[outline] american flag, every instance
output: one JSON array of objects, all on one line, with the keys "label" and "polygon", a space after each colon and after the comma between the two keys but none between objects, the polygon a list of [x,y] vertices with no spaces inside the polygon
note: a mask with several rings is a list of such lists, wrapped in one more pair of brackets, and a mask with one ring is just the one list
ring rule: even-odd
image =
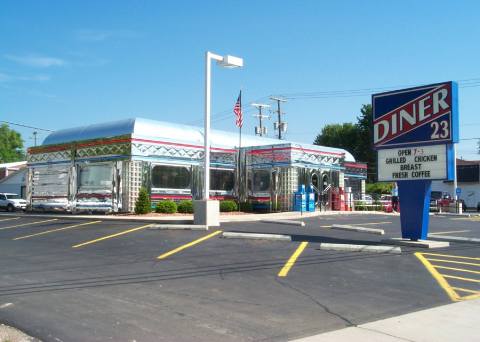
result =
[{"label": "american flag", "polygon": [[243,125],[243,118],[241,104],[241,90],[235,104],[233,111],[236,117],[235,123],[237,127],[241,128]]}]

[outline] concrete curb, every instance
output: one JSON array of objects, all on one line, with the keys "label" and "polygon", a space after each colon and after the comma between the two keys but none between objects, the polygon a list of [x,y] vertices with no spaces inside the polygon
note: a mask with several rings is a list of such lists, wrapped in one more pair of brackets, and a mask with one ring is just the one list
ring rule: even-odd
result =
[{"label": "concrete curb", "polygon": [[383,229],[380,229],[363,227],[348,225],[342,225],[334,224],[329,228],[331,229],[342,230],[359,232],[380,235],[384,235],[385,233]]},{"label": "concrete curb", "polygon": [[375,245],[366,245],[346,244],[320,243],[320,249],[325,250],[345,251],[358,252],[384,253],[400,254],[402,248],[398,247]]},{"label": "concrete curb", "polygon": [[449,242],[445,241],[420,240],[415,241],[399,238],[393,238],[389,239],[385,239],[380,242],[392,245],[396,245],[412,247],[423,248],[442,248],[449,247]]},{"label": "concrete curb", "polygon": [[464,213],[460,214],[456,213],[436,213],[433,215],[443,217],[453,216],[456,217],[479,217],[480,215],[480,214],[476,213]]},{"label": "concrete curb", "polygon": [[151,226],[146,229],[149,230],[208,230],[208,226],[202,225],[192,225],[172,224],[152,224]]},{"label": "concrete curb", "polygon": [[287,241],[291,241],[291,236],[289,235],[273,234],[253,233],[231,232],[223,232],[222,235],[223,238],[234,238],[245,239],[268,240]]},{"label": "concrete curb", "polygon": [[19,217],[26,218],[53,218],[71,220],[85,219],[88,220],[116,221],[121,222],[126,222],[130,221],[151,223],[178,224],[193,224],[193,219],[184,218],[180,217],[177,219],[174,217],[147,217],[125,216],[97,215],[84,215],[62,214],[34,214],[12,213],[1,213],[0,217],[9,216]]},{"label": "concrete curb", "polygon": [[304,227],[305,226],[305,222],[301,221],[290,220],[274,219],[264,219],[259,222],[276,224],[289,225],[300,226]]},{"label": "concrete curb", "polygon": [[432,240],[448,241],[453,242],[457,242],[476,243],[480,243],[480,239],[478,238],[470,238],[466,237],[450,236],[444,235],[440,236],[436,235],[428,235],[428,238]]},{"label": "concrete curb", "polygon": [[[192,215],[178,216],[163,216],[149,217],[129,215],[125,216],[115,215],[79,215],[60,213],[62,214],[21,213],[1,213],[0,217],[9,216],[14,216],[37,218],[54,218],[70,220],[86,219],[89,220],[96,219],[105,221],[134,222],[158,223],[169,224],[193,224],[194,220]],[[230,215],[220,216],[220,223],[237,222],[252,222],[266,220],[290,220],[303,219],[311,217],[325,216],[344,215],[352,216],[355,215],[379,215],[398,216],[398,213],[372,212],[366,212],[362,211],[356,212],[330,211],[328,212],[320,211],[303,213],[291,212],[260,214]]]}]

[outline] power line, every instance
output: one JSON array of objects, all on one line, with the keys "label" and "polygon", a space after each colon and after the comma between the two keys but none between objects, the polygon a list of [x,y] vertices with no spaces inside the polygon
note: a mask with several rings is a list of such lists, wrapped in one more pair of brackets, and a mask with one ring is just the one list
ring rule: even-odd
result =
[{"label": "power line", "polygon": [[31,126],[23,124],[15,123],[1,120],[0,122],[5,123],[9,125],[13,125],[23,127],[32,129],[37,130],[45,131],[49,132],[53,132],[53,130],[47,129],[36,127]]}]

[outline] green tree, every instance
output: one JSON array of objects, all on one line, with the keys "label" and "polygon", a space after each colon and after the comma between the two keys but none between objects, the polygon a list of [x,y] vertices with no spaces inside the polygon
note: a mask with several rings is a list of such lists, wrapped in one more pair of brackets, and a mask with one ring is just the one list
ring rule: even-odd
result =
[{"label": "green tree", "polygon": [[340,148],[347,150],[354,156],[357,161],[368,163],[368,182],[374,182],[376,177],[376,152],[372,149],[373,133],[372,110],[371,104],[362,105],[360,116],[357,117],[357,123],[347,123],[326,125],[315,139],[314,144]]},{"label": "green tree", "polygon": [[14,130],[10,129],[7,124],[2,124],[0,127],[0,162],[3,163],[13,162],[25,160],[26,156],[23,150],[23,141],[20,134]]},{"label": "green tree", "polygon": [[151,212],[151,205],[150,196],[146,188],[142,187],[141,187],[139,191],[139,193],[135,206],[135,213],[138,214],[145,214]]},{"label": "green tree", "polygon": [[373,148],[373,114],[371,104],[361,106],[361,115],[357,119],[358,137],[357,148],[353,154],[357,161],[367,162],[368,167],[368,173],[367,178],[368,182],[376,182],[377,158],[377,152]]},{"label": "green tree", "polygon": [[355,124],[349,123],[345,123],[341,124],[330,124],[325,126],[322,130],[320,134],[315,138],[314,144],[319,145],[342,148],[347,150],[353,153],[353,151],[356,147],[356,143],[358,139],[358,129]]}]

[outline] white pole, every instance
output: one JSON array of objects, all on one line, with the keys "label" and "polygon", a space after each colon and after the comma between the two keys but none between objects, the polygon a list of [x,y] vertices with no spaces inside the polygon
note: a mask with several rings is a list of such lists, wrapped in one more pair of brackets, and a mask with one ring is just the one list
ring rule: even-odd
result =
[{"label": "white pole", "polygon": [[454,163],[454,181],[453,185],[454,189],[453,188],[455,203],[457,202],[458,198],[456,190],[458,185],[457,184],[457,160],[456,144],[453,144],[453,149],[454,149],[453,153]]},{"label": "white pole", "polygon": [[206,61],[205,70],[205,107],[204,130],[204,189],[203,200],[209,200],[210,178],[210,143],[209,139],[210,131],[210,117],[211,77],[211,53],[207,50],[205,57],[205,63]]}]

